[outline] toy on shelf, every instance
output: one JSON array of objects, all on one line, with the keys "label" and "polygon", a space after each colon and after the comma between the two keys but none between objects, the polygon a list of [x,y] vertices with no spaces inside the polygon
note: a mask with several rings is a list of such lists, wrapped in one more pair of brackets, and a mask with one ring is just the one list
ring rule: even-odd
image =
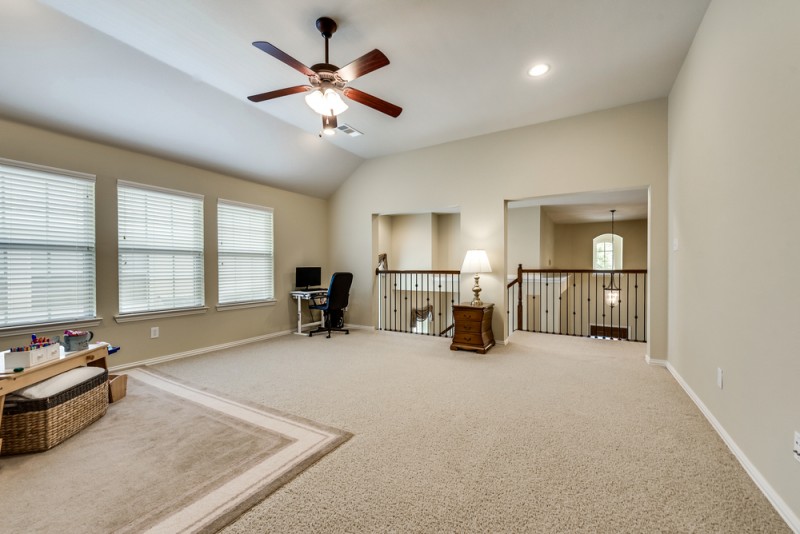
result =
[{"label": "toy on shelf", "polygon": [[60,358],[60,345],[46,337],[40,338],[33,334],[31,342],[28,346],[12,347],[5,354],[5,369],[27,368]]},{"label": "toy on shelf", "polygon": [[89,331],[71,330],[65,330],[63,339],[65,350],[69,352],[79,350],[86,350],[90,341],[93,339],[93,332]]}]

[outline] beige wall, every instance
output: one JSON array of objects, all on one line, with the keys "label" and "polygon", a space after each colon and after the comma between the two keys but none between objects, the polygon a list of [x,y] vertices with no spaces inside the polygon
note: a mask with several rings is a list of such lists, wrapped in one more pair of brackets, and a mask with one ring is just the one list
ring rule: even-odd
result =
[{"label": "beige wall", "polygon": [[[320,228],[326,227],[328,216],[327,201],[287,192],[212,172],[35,128],[0,120],[0,157],[88,173],[96,175],[97,312],[103,323],[93,328],[95,339],[108,341],[123,348],[110,362],[115,365],[227,343],[291,329],[296,323],[296,307],[288,294],[294,284],[294,268],[299,265],[328,265],[328,242]],[[113,318],[118,311],[116,185],[118,179],[160,186],[205,195],[205,297],[209,310],[204,314],[117,324]],[[257,308],[217,312],[216,213],[217,197],[266,206],[274,207],[275,251],[275,290],[277,305]],[[25,337],[4,337],[2,343],[9,345],[23,343]],[[160,326],[160,338],[150,339],[150,326]],[[51,337],[59,332],[36,331]]]},{"label": "beige wall", "polygon": [[540,214],[541,208],[537,206],[508,209],[507,228],[507,263],[506,267],[508,275],[517,275],[517,269],[520,264],[525,268],[539,268],[540,258]]},{"label": "beige wall", "polygon": [[[573,224],[555,224],[555,239],[554,266],[567,269],[593,269],[593,239],[600,235],[610,233],[610,223]],[[636,220],[634,221],[621,221],[615,222],[614,229],[615,233],[623,238],[623,257],[622,269],[647,269],[647,220]]]},{"label": "beige wall", "polygon": [[[356,276],[347,322],[372,325],[372,292],[376,247],[372,213],[438,211],[451,206],[461,206],[457,244],[447,254],[458,269],[466,248],[486,248],[495,272],[481,276],[482,296],[503,309],[505,296],[505,200],[649,185],[653,197],[651,239],[654,249],[665,248],[665,179],[666,101],[656,100],[368,161],[339,189],[326,209],[326,202],[152,157],[8,122],[0,122],[1,157],[96,174],[98,206],[98,312],[105,321],[95,329],[99,337],[124,346],[116,362],[125,363],[290,329],[294,321],[293,302],[283,296],[292,286],[295,265],[323,265],[325,278],[334,270],[352,270]],[[211,306],[216,300],[215,225],[214,199],[218,196],[275,207],[277,306],[225,312],[208,311],[205,315],[117,325],[112,318],[117,311],[116,224],[115,180],[119,178],[206,194],[206,298]],[[666,339],[665,320],[666,268],[652,258],[651,317],[655,331],[649,336],[653,358],[665,354]],[[496,313],[494,329],[498,338],[503,338],[505,313]],[[160,326],[162,334],[157,340],[149,340],[149,326]],[[426,183],[427,196],[419,197],[413,180]],[[462,278],[462,295],[469,295],[471,277]],[[317,230],[328,226],[328,235]],[[390,267],[397,269],[390,254]]]},{"label": "beige wall", "polygon": [[[800,2],[789,0],[754,2],[747,0],[712,1],[669,98],[669,251],[669,362],[771,488],[789,510],[795,530],[800,530],[800,463],[792,458],[793,433],[800,430],[800,360],[797,337],[800,288],[795,282],[800,258],[798,235],[800,228],[800,98]],[[716,387],[717,367],[723,369],[724,389]]]},{"label": "beige wall", "polygon": [[544,269],[556,266],[555,261],[555,224],[545,209],[540,210],[540,231],[539,235],[540,249],[540,268]]},{"label": "beige wall", "polygon": [[435,214],[434,216],[438,223],[438,230],[436,244],[438,251],[433,268],[437,270],[459,270],[463,261],[462,249],[460,241],[460,214]]},{"label": "beige wall", "polygon": [[429,213],[424,214],[402,215],[392,215],[391,252],[388,257],[390,269],[395,270],[429,270],[432,266],[433,240],[433,216]]},{"label": "beige wall", "polygon": [[377,258],[379,254],[387,253],[387,261],[389,269],[393,269],[392,258],[390,257],[393,253],[392,232],[392,225],[393,221],[392,216],[382,215],[376,216],[377,224],[375,235],[376,241],[375,265],[377,266]]},{"label": "beige wall", "polygon": [[[648,186],[652,194],[650,240],[654,248],[651,258],[651,321],[650,349],[652,357],[666,357],[666,261],[660,250],[666,250],[666,116],[666,100],[656,100],[441,145],[367,161],[347,180],[331,199],[330,239],[333,262],[345,266],[355,274],[350,310],[353,323],[371,324],[372,290],[375,281],[371,231],[372,213],[436,211],[447,206],[460,206],[462,256],[467,248],[487,249],[494,273],[481,275],[482,299],[498,305],[493,326],[496,338],[505,338],[505,246],[506,200],[561,194]],[[462,297],[469,294],[471,278],[462,276]]]}]

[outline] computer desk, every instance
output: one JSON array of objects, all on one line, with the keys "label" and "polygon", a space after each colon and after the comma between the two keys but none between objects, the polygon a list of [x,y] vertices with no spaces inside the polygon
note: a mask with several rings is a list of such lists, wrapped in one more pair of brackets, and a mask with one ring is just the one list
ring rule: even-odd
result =
[{"label": "computer desk", "polygon": [[295,290],[290,293],[292,297],[297,301],[297,330],[294,334],[305,335],[302,328],[320,325],[321,321],[306,323],[302,323],[302,301],[326,296],[328,291],[326,287],[318,289],[306,291],[302,290]]}]

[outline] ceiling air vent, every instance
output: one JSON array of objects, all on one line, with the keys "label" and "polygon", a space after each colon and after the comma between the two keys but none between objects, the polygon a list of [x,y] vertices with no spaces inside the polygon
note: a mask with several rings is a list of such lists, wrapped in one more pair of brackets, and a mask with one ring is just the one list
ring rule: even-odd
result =
[{"label": "ceiling air vent", "polygon": [[354,137],[363,135],[363,133],[357,130],[348,124],[344,123],[337,127],[337,129],[350,136]]}]

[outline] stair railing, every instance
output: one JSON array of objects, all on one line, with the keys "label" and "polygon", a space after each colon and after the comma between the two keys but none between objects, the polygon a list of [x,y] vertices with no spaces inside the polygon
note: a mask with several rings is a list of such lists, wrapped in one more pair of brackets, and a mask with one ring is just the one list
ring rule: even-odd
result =
[{"label": "stair railing", "polygon": [[[647,342],[647,270],[633,269],[607,271],[575,269],[524,269],[519,264],[516,277],[507,283],[508,301],[507,313],[509,329],[565,335],[618,339]],[[605,289],[613,284],[620,289],[620,300],[613,305],[605,298]]]},{"label": "stair railing", "polygon": [[378,330],[447,337],[453,337],[453,323],[452,304],[460,302],[460,271],[446,270],[382,270],[376,269],[377,283]]}]

